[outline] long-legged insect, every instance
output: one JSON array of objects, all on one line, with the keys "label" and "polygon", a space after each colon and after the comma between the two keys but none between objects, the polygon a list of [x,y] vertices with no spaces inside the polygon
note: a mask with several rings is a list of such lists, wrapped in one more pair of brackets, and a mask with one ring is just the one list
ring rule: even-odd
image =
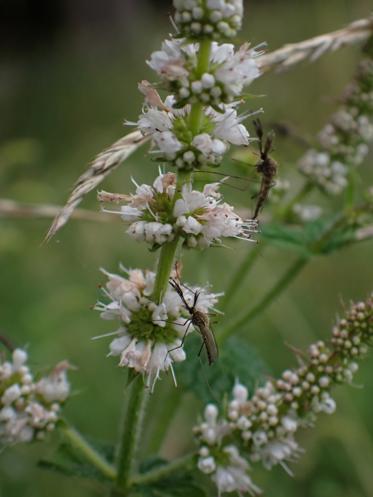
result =
[{"label": "long-legged insect", "polygon": [[264,138],[263,128],[260,120],[256,118],[253,123],[255,127],[259,142],[260,161],[256,165],[257,172],[262,175],[262,178],[259,192],[256,196],[257,200],[254,213],[252,219],[257,219],[258,215],[267,199],[271,188],[274,184],[273,179],[277,172],[278,166],[277,162],[273,159],[269,155],[272,150],[272,145],[274,137],[274,133],[269,133],[266,138],[264,145],[263,142],[263,136]]},{"label": "long-legged insect", "polygon": [[213,364],[218,359],[218,348],[213,331],[210,326],[209,316],[205,313],[196,309],[199,296],[199,292],[195,292],[194,295],[193,304],[189,305],[185,298],[181,285],[174,279],[170,277],[170,284],[178,294],[183,304],[190,315],[190,324],[194,325],[201,336],[203,341],[199,354],[200,354],[204,346],[206,349],[209,365]]}]

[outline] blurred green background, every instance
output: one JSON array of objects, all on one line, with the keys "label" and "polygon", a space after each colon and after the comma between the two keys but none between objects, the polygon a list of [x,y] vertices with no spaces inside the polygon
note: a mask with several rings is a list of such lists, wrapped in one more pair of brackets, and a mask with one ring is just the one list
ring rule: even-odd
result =
[{"label": "blurred green background", "polygon": [[[35,203],[63,203],[71,187],[92,156],[124,134],[122,119],[136,120],[143,100],[136,87],[138,80],[155,78],[144,62],[171,30],[168,20],[171,2],[129,1],[125,0],[38,2],[11,0],[2,3],[6,14],[1,22],[0,139],[0,197]],[[123,388],[123,373],[112,359],[105,359],[107,341],[91,342],[90,337],[113,330],[116,324],[104,322],[90,309],[99,295],[97,287],[103,280],[99,267],[115,271],[120,261],[127,267],[153,267],[154,255],[124,235],[124,225],[71,221],[49,245],[41,245],[49,220],[0,220],[0,329],[18,345],[28,347],[35,368],[49,366],[66,357],[79,368],[71,376],[75,394],[66,408],[67,417],[83,432],[104,440],[115,439]],[[316,428],[300,436],[306,452],[294,469],[296,477],[290,478],[281,470],[255,473],[267,496],[283,497],[373,497],[373,357],[369,357],[357,378],[365,390],[347,388],[337,393],[338,409],[335,416],[321,418]],[[304,347],[316,337],[327,337],[342,300],[363,298],[372,287],[372,242],[347,249],[326,258],[315,258],[286,293],[261,317],[244,330],[246,338],[259,351],[275,375],[294,361],[284,342]],[[264,122],[287,121],[302,135],[313,136],[336,106],[336,100],[353,73],[360,54],[358,47],[340,50],[311,65],[303,64],[282,75],[269,74],[257,81],[250,90],[266,97],[253,103],[265,108]],[[249,0],[242,38],[256,44],[266,40],[271,50],[291,42],[330,31],[371,13],[370,0],[287,0]],[[54,447],[44,444],[9,449],[0,454],[0,497],[40,497],[45,495],[83,497],[103,495],[102,489],[36,469],[37,460],[52,453]],[[217,292],[224,289],[239,260],[252,248],[244,243],[231,243],[228,250],[211,250],[206,254],[189,253],[184,257],[185,279],[192,282],[210,282]],[[237,309],[251,305],[284,271],[294,254],[275,248],[266,251],[251,273],[235,305]],[[189,428],[202,406],[186,397],[169,432],[161,453],[172,458],[192,444]],[[140,182],[152,181],[157,166],[148,159],[143,148],[103,184],[108,191],[129,192],[131,174]],[[303,150],[280,138],[275,146],[283,177],[292,177],[292,168]],[[167,397],[172,381],[166,376],[151,400],[151,413]],[[97,210],[94,192],[84,202],[83,207]],[[373,180],[367,161],[362,170],[366,182]],[[237,197],[237,192],[226,190],[227,198]],[[149,427],[147,441],[152,438]]]}]

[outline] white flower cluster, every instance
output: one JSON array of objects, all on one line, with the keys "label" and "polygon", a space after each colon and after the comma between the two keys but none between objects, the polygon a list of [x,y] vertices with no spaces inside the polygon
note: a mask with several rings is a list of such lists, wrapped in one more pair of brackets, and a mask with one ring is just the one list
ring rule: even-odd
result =
[{"label": "white flower cluster", "polygon": [[312,205],[296,203],[293,207],[293,212],[301,222],[309,222],[317,220],[321,216],[322,212],[322,208],[317,205]]},{"label": "white flower cluster", "polygon": [[[180,197],[175,202],[176,180],[176,175],[172,173],[158,175],[152,186],[144,184],[136,186],[136,194],[120,197],[127,202],[119,211],[108,211],[120,214],[124,221],[131,224],[126,232],[137,241],[144,241],[156,247],[170,241],[176,236],[183,237],[187,246],[192,247],[205,248],[213,244],[220,244],[223,237],[231,237],[253,241],[252,237],[257,231],[257,222],[252,220],[243,220],[234,212],[233,207],[222,201],[219,189],[221,183],[213,183],[205,185],[202,192],[192,189],[190,184],[183,185]],[[99,194],[100,200],[109,200],[120,196],[104,192]]]},{"label": "white flower cluster", "polygon": [[175,17],[175,21],[183,36],[194,37],[205,37],[213,39],[222,39],[235,37],[242,24],[243,10],[243,0],[174,0],[173,3],[176,10]]},{"label": "white flower cluster", "polygon": [[187,43],[185,39],[171,39],[163,42],[162,49],[153,53],[148,63],[151,68],[156,71],[161,78],[168,83],[169,88],[174,95],[179,106],[199,101],[206,105],[218,106],[229,103],[241,96],[244,88],[249,85],[261,75],[256,59],[262,53],[256,49],[251,49],[249,44],[245,43],[236,52],[233,44],[213,42],[211,47],[209,71],[201,75],[197,74],[197,57],[199,45]]},{"label": "white flower cluster", "polygon": [[347,187],[349,170],[361,164],[368,153],[368,143],[373,140],[373,62],[370,58],[360,64],[358,75],[355,82],[347,89],[344,106],[332,116],[331,120],[322,130],[319,135],[319,149],[309,149],[299,162],[299,170],[312,181],[328,193],[336,195],[342,192]]},{"label": "white flower cluster", "polygon": [[255,486],[248,475],[249,463],[261,462],[267,470],[279,464],[291,475],[288,463],[296,460],[302,451],[295,439],[295,434],[299,428],[312,425],[318,413],[333,414],[337,406],[329,391],[334,385],[344,382],[350,383],[359,367],[356,360],[365,354],[373,336],[373,294],[367,301],[353,304],[345,317],[335,326],[330,346],[321,341],[310,346],[308,354],[299,354],[301,364],[299,368],[285,371],[278,381],[268,381],[263,387],[257,388],[253,396],[249,400],[247,388],[238,383],[234,386],[232,399],[227,405],[221,418],[216,406],[210,404],[206,406],[203,421],[193,429],[200,443],[198,466],[203,473],[209,474],[217,486],[219,493],[236,491],[240,493],[248,492],[252,495],[259,493],[259,489]]},{"label": "white flower cluster", "polygon": [[59,418],[61,407],[68,397],[70,392],[70,387],[67,379],[66,372],[69,366],[67,362],[60,363],[53,369],[49,376],[45,376],[36,381],[27,364],[28,355],[23,349],[15,349],[12,355],[12,360],[0,363],[0,439],[1,445],[10,445],[23,442],[28,442],[38,439],[43,439],[46,433],[53,431]]},{"label": "white flower cluster", "polygon": [[[153,387],[161,372],[170,369],[174,376],[172,363],[184,361],[186,357],[183,347],[183,337],[194,329],[183,303],[175,290],[169,286],[160,304],[156,304],[151,298],[153,292],[155,280],[155,274],[149,271],[145,272],[135,268],[135,270],[125,270],[127,277],[105,272],[108,278],[104,291],[105,296],[109,299],[109,303],[98,302],[95,308],[101,312],[101,317],[106,320],[116,319],[120,324],[119,329],[110,335],[117,336],[110,344],[109,356],[120,356],[119,366],[131,368],[147,376],[147,385]],[[183,288],[185,300],[192,305],[195,291],[199,292],[196,308],[204,313],[208,313],[217,302],[218,294],[208,293],[204,288]]]},{"label": "white flower cluster", "polygon": [[137,123],[127,123],[136,125],[145,136],[150,136],[154,146],[153,152],[160,160],[171,161],[178,169],[189,170],[207,165],[212,166],[219,165],[230,144],[237,145],[249,145],[249,134],[242,122],[248,115],[238,116],[233,104],[225,106],[223,112],[217,112],[210,107],[205,108],[202,128],[198,134],[193,136],[189,128],[189,119],[191,108],[188,104],[182,110],[174,108],[175,98],[170,96],[165,99],[163,110],[153,106],[145,107]]}]

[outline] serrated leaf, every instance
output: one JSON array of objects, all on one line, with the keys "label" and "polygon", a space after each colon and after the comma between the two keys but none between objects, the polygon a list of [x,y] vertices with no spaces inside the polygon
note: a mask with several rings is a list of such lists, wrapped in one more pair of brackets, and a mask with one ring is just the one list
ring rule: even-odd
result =
[{"label": "serrated leaf", "polygon": [[[67,476],[73,476],[83,478],[93,479],[99,481],[107,481],[107,478],[94,466],[82,458],[81,454],[74,448],[74,446],[66,442],[61,442],[55,453],[53,460],[42,460],[38,462],[39,467],[64,474]],[[113,462],[115,449],[112,444],[91,439],[86,438],[90,445],[98,452],[104,456],[109,463]]]},{"label": "serrated leaf", "polygon": [[248,387],[250,393],[263,380],[264,376],[267,372],[267,368],[264,363],[255,350],[248,345],[245,341],[236,337],[231,338],[226,341],[220,351],[220,355],[217,361],[209,367],[198,355],[201,344],[199,336],[192,336],[187,339],[186,348],[188,360],[176,365],[176,374],[179,386],[193,392],[203,403],[214,402],[220,402],[226,394],[230,392],[234,384],[237,379]]},{"label": "serrated leaf", "polygon": [[139,472],[143,474],[152,470],[160,467],[167,464],[168,462],[167,460],[156,456],[147,459],[140,464]]},{"label": "serrated leaf", "polygon": [[[182,469],[163,479],[148,484],[138,485],[135,488],[136,495],[147,497],[206,497],[206,493],[204,489],[192,472],[188,471],[183,471]],[[152,458],[142,463],[140,470],[142,473],[145,469],[145,472],[167,464],[167,461],[157,458]]]},{"label": "serrated leaf", "polygon": [[92,466],[88,464],[65,464],[61,462],[57,461],[42,460],[38,461],[38,467],[62,474],[70,477],[72,476],[80,478],[91,479],[102,482],[107,481],[105,477]]},{"label": "serrated leaf", "polygon": [[[264,226],[261,233],[263,238],[275,245],[295,250],[300,253],[306,256],[328,254],[336,250],[340,249],[356,240],[355,232],[356,228],[353,223],[349,222],[349,218],[344,219],[339,213],[338,215],[316,220],[312,222],[307,223],[303,226],[285,226],[274,224],[269,224]],[[330,234],[327,232],[331,230]]]},{"label": "serrated leaf", "polygon": [[267,224],[262,227],[261,232],[261,237],[272,244],[285,248],[294,250],[305,255],[312,255],[309,249],[309,245],[312,240],[311,231],[307,232],[304,227],[291,227],[283,225],[271,224]]}]

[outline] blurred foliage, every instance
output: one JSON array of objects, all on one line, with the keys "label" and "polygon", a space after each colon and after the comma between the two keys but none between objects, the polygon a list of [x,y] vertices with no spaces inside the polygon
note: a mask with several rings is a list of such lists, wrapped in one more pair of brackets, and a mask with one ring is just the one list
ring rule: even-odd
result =
[{"label": "blurred foliage", "polygon": [[[0,103],[2,107],[0,154],[1,197],[27,202],[63,203],[72,185],[91,157],[123,134],[122,121],[136,119],[143,99],[136,89],[137,81],[153,76],[144,61],[170,30],[168,19],[169,8],[140,2],[129,22],[123,19],[123,29],[111,33],[110,26],[94,32],[60,29],[52,42],[26,47],[8,53],[2,48],[2,72],[5,76],[0,85]],[[0,264],[2,283],[0,290],[1,314],[0,329],[18,345],[27,345],[36,366],[46,367],[65,357],[80,368],[72,376],[75,393],[66,410],[66,415],[79,429],[95,438],[109,440],[115,439],[125,376],[113,360],[106,358],[107,340],[91,342],[91,337],[111,330],[91,309],[98,295],[97,287],[103,279],[97,268],[102,266],[115,271],[120,260],[127,267],[151,267],[155,256],[125,236],[123,226],[73,221],[47,246],[40,245],[49,223],[45,220],[1,221]],[[372,242],[349,247],[322,258],[315,258],[292,286],[262,317],[251,324],[244,335],[246,341],[257,350],[275,374],[294,360],[283,342],[301,346],[328,334],[341,299],[360,298],[372,289]],[[259,481],[269,495],[280,497],[368,497],[372,495],[373,479],[370,467],[373,456],[372,380],[371,367],[368,360],[359,376],[366,390],[347,390],[341,393],[337,418],[323,421],[301,441],[308,451],[294,469],[296,477],[292,479],[278,468],[272,472],[260,472]],[[250,90],[265,97],[253,100],[253,105],[265,107],[264,123],[289,122],[306,139],[318,130],[336,105],[336,100],[351,77],[359,57],[359,48],[354,48],[327,55],[314,65],[305,64],[282,75],[266,75]],[[341,0],[297,2],[286,0],[248,1],[245,29],[241,38],[256,44],[266,39],[270,49],[337,28],[369,13],[371,6],[369,0]],[[16,447],[0,454],[0,497],[39,497],[53,492],[54,497],[91,497],[102,494],[102,490],[89,483],[67,479],[37,468],[37,460],[53,458],[57,442],[51,445],[38,443],[31,447]],[[149,412],[158,413],[169,431],[161,455],[171,458],[192,445],[190,427],[202,408],[202,402],[185,398],[174,422],[162,417],[175,394],[170,377],[165,377],[151,398]],[[193,282],[210,282],[218,292],[225,288],[235,267],[251,248],[243,243],[232,243],[231,248],[200,253],[188,253],[184,256],[185,280]],[[248,306],[274,284],[293,256],[288,250],[273,246],[257,262],[229,313],[233,315]],[[131,188],[130,175],[141,182],[153,179],[157,167],[141,150],[109,178],[104,186],[107,190],[126,192]],[[292,178],[295,164],[303,149],[291,140],[277,138],[275,155],[280,165],[280,178]],[[226,188],[225,195],[236,203],[248,205],[248,193]],[[197,387],[203,390],[209,378],[208,366],[202,366]],[[361,167],[365,184],[373,183],[372,173],[365,165]],[[92,193],[85,201],[84,207],[98,209]],[[150,418],[146,438],[151,441],[154,424]]]},{"label": "blurred foliage", "polygon": [[199,336],[194,336],[189,339],[185,349],[189,359],[176,366],[175,369],[179,386],[187,391],[191,391],[201,400],[204,405],[210,402],[220,404],[224,399],[228,392],[231,392],[236,380],[238,380],[248,388],[250,395],[263,380],[264,376],[268,373],[267,368],[257,353],[242,340],[233,336],[225,342],[219,354],[219,359],[213,367],[209,368],[206,367],[206,360],[203,359],[203,349],[201,351],[201,343]]}]

